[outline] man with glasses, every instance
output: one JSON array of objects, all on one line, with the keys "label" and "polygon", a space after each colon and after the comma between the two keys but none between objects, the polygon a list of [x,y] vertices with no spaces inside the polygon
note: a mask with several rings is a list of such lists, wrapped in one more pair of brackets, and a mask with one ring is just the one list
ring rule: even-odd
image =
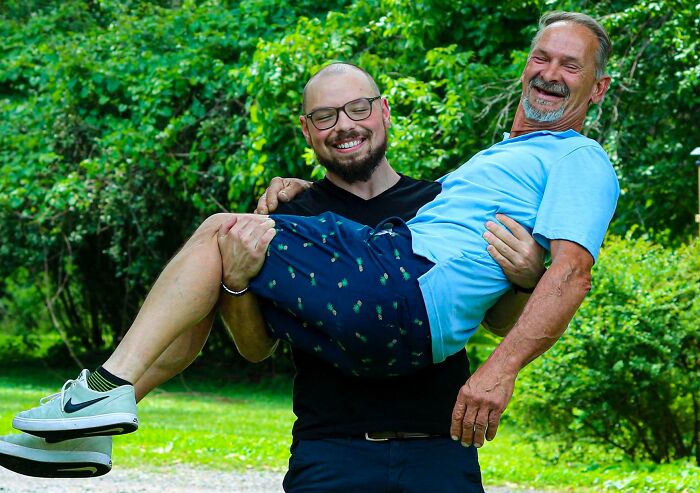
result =
[{"label": "man with glasses", "polygon": [[[302,491],[314,487],[319,491],[385,491],[398,484],[405,491],[450,491],[483,492],[475,447],[464,447],[448,437],[450,415],[456,393],[469,376],[469,366],[464,349],[442,362],[401,378],[350,378],[312,352],[291,348],[296,368],[293,405],[297,420],[294,425],[292,452],[284,484],[287,491]],[[309,81],[303,93],[305,114],[301,119],[303,134],[328,172],[326,177],[293,202],[279,205],[278,213],[314,215],[330,210],[371,226],[390,215],[409,219],[441,190],[436,182],[419,181],[397,174],[389,165],[385,154],[390,116],[388,102],[380,97],[376,83],[364,70],[349,64],[337,63],[325,67]],[[93,437],[50,443],[31,435],[12,435],[0,440],[0,464],[24,474],[54,476],[92,476],[110,471],[111,437]],[[506,330],[514,321],[543,271],[541,249],[518,224],[504,219],[519,238],[494,224],[488,225],[495,235],[489,237],[510,260],[501,256],[504,268],[516,286],[488,314],[485,323],[494,330]],[[226,286],[234,295],[222,297],[218,306],[241,354],[254,362],[269,356],[277,342],[266,334],[253,295],[238,296],[249,281],[249,274],[237,270],[238,278],[228,278]],[[187,365],[170,363],[168,359],[189,362],[196,356],[208,332],[209,319],[203,326],[186,333],[134,384],[138,400]],[[250,227],[237,248],[254,258],[264,230]],[[263,311],[273,317],[277,309],[262,299]],[[364,147],[365,151],[358,157],[348,149]],[[334,133],[333,138],[322,138],[324,131]]]}]

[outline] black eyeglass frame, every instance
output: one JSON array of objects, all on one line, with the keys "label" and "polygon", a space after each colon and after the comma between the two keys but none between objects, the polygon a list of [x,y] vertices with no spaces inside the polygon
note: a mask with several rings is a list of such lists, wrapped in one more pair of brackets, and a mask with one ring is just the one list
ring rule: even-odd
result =
[{"label": "black eyeglass frame", "polygon": [[[337,107],[326,107],[318,108],[304,116],[311,121],[314,127],[319,131],[328,130],[334,127],[338,123],[339,114],[341,110],[353,121],[362,121],[368,119],[372,114],[373,102],[383,97],[379,95],[375,97],[358,98],[348,102],[341,106]],[[346,111],[346,107],[361,100],[366,100],[370,106],[369,112],[367,116],[360,118],[354,118]],[[333,124],[327,127],[319,128],[313,118],[313,114],[319,111],[326,110],[331,110],[331,109],[335,111],[335,118]]]}]

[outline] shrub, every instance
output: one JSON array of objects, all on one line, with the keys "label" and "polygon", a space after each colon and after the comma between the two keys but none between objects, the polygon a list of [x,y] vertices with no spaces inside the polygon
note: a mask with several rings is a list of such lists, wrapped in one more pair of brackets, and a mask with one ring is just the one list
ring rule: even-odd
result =
[{"label": "shrub", "polygon": [[568,441],[588,440],[621,450],[631,458],[648,458],[658,463],[694,455],[699,464],[698,436],[700,425],[700,285],[700,241],[696,240],[674,251],[641,239],[634,239],[610,237],[594,270],[593,289],[575,317],[562,340],[524,374],[520,389],[527,394],[516,401],[517,415],[544,424],[541,428]]}]

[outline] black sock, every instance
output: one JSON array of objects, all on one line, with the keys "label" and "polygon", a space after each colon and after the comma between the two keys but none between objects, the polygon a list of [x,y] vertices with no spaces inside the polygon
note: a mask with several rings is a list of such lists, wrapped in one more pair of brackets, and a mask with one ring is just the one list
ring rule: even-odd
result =
[{"label": "black sock", "polygon": [[131,385],[131,383],[121,378],[114,375],[106,370],[101,366],[88,376],[87,384],[90,389],[101,392],[106,392],[123,385]]}]

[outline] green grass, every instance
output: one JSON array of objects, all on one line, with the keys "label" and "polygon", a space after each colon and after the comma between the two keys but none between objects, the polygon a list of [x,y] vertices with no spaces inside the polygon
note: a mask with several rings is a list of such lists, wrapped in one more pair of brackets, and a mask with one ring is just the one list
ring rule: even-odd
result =
[{"label": "green grass", "polygon": [[[148,397],[139,405],[141,426],[138,432],[115,439],[114,460],[117,467],[144,467],[171,466],[182,463],[226,470],[239,470],[247,468],[285,471],[294,417],[291,411],[291,387],[288,378],[259,383],[207,382],[195,374],[182,380],[177,379]],[[562,492],[697,493],[700,482],[700,468],[684,462],[662,465],[627,461],[601,448],[574,444],[568,447],[560,443],[528,443],[509,421],[504,421],[496,439],[480,450],[480,458],[485,485],[521,485]],[[38,399],[59,389],[64,380],[76,376],[70,371],[57,371],[35,368],[0,368],[0,434],[11,432],[11,419],[16,412],[36,405]],[[555,462],[544,458],[556,456],[560,448],[577,449],[577,454],[569,453]]]}]

